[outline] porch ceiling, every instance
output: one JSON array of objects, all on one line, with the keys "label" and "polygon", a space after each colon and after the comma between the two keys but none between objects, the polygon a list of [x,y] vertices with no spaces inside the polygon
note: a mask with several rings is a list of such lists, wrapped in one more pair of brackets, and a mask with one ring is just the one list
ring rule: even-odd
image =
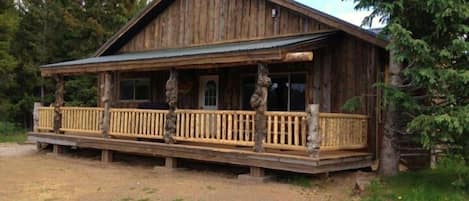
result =
[{"label": "porch ceiling", "polygon": [[287,53],[305,47],[311,47],[318,44],[322,44],[326,40],[330,38],[338,32],[329,30],[328,32],[321,32],[305,35],[266,39],[259,40],[192,47],[176,49],[167,49],[145,52],[123,54],[107,56],[95,57],[45,65],[41,66],[41,72],[43,76],[49,76],[55,74],[69,74],[92,73],[107,71],[140,70],[165,69],[175,67],[180,68],[189,67],[220,66],[227,65],[246,64],[260,62],[278,62],[284,60]]}]

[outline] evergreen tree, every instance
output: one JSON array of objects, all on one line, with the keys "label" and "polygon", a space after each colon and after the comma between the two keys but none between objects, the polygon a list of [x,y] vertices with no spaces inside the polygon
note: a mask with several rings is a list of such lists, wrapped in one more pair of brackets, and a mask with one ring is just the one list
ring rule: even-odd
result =
[{"label": "evergreen tree", "polygon": [[[52,80],[40,78],[39,66],[45,64],[78,59],[90,56],[114,33],[130,19],[145,3],[139,0],[47,0],[43,1],[31,0],[21,0],[14,8],[12,0],[8,5],[19,18],[11,18],[3,15],[5,9],[2,2],[0,10],[0,42],[0,51],[1,63],[9,63],[8,67],[4,65],[0,66],[1,76],[8,75],[2,72],[6,70],[13,73],[8,74],[11,81],[8,81],[9,85],[1,83],[0,98],[0,111],[10,111],[2,114],[3,117],[11,121],[23,123],[30,122],[33,102],[41,100],[41,86],[44,86],[45,96],[43,102],[47,105],[53,102],[55,86]],[[96,75],[85,75],[83,76],[75,76],[67,78],[65,99],[69,105],[96,106],[97,88]],[[17,30],[3,29],[6,24],[17,24]],[[3,41],[10,41],[9,47],[5,48]],[[3,30],[7,30],[9,38],[5,39]],[[2,54],[4,49],[10,49],[9,54]],[[4,55],[10,55],[9,59],[3,59]],[[19,19],[13,23],[11,19]]]},{"label": "evergreen tree", "polygon": [[13,104],[8,98],[8,94],[4,92],[6,92],[6,90],[16,85],[14,77],[14,70],[17,64],[17,60],[11,53],[11,43],[17,26],[18,16],[17,12],[14,6],[13,0],[8,0],[6,1],[1,1],[0,4],[0,121],[6,121],[11,114],[15,112],[15,107],[14,109]]},{"label": "evergreen tree", "polygon": [[[403,129],[393,128],[394,135],[398,133],[420,134],[424,147],[430,148],[436,145],[447,145],[449,154],[458,154],[469,159],[469,46],[468,38],[469,28],[469,3],[465,0],[428,0],[424,1],[416,0],[400,0],[396,1],[380,0],[356,0],[358,9],[373,9],[372,14],[363,22],[370,23],[373,18],[378,17],[388,24],[383,32],[392,40],[388,48],[395,56],[394,61],[402,64],[402,70],[398,75],[402,82],[397,85],[384,85],[385,93],[385,102],[389,105],[395,105],[402,111],[396,119],[403,123]],[[381,161],[389,159],[381,156]],[[395,174],[391,172],[382,172],[386,174]],[[395,146],[392,151],[397,151]],[[392,120],[386,119],[387,123]]]}]

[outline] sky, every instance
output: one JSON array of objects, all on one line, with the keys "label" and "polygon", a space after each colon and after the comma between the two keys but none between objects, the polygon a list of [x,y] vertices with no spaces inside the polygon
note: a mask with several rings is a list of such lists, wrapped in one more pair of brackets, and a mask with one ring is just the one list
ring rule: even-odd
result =
[{"label": "sky", "polygon": [[[360,26],[364,17],[368,15],[372,11],[361,10],[363,11],[357,11],[354,9],[355,3],[351,0],[295,0],[308,6],[316,9],[339,18],[343,20],[347,21],[358,26]],[[380,24],[377,19],[375,19],[372,26],[374,28],[382,27],[385,25]],[[363,28],[368,28],[367,26]]]}]

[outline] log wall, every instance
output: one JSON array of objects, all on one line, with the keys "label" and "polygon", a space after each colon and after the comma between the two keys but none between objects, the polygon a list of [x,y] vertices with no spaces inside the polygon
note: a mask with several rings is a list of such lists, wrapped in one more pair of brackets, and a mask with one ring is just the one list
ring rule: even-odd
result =
[{"label": "log wall", "polygon": [[[238,41],[278,36],[295,34],[308,33],[320,30],[331,29],[330,27],[310,18],[265,0],[175,0],[171,5],[152,21],[125,45],[120,50],[120,52],[130,52],[169,48],[174,48],[217,43],[229,41]],[[274,9],[277,13],[275,17],[271,16]]]}]

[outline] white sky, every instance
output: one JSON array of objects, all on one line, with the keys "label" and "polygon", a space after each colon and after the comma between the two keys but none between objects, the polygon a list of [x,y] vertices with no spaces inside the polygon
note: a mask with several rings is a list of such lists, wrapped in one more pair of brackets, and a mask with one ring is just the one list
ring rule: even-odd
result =
[{"label": "white sky", "polygon": [[[362,21],[364,17],[368,15],[372,11],[357,11],[354,9],[355,3],[351,0],[295,0],[308,6],[316,9],[349,22],[358,26],[361,26]],[[377,18],[375,19],[372,26],[373,28],[382,27],[385,25],[379,23]],[[363,28],[368,28],[367,26]]]}]

